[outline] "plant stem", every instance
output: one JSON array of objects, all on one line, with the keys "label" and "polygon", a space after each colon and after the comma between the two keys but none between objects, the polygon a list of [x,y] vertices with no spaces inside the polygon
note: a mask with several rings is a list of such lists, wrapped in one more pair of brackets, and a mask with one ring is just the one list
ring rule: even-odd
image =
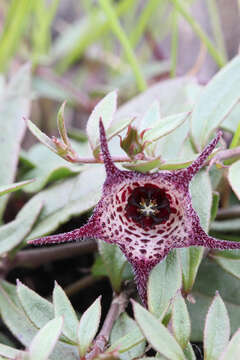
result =
[{"label": "plant stem", "polygon": [[223,67],[225,65],[225,61],[220,53],[215,47],[205,32],[202,28],[195,20],[191,15],[189,12],[187,7],[183,0],[170,0],[175,6],[178,11],[182,15],[192,28],[193,30],[205,45],[207,48],[209,52],[219,67]]},{"label": "plant stem", "polygon": [[136,57],[134,53],[133,49],[128,38],[123,29],[116,14],[114,9],[111,4],[109,0],[99,0],[99,2],[104,12],[109,21],[112,28],[112,30],[115,34],[120,42],[126,54],[126,56],[130,65],[131,66],[136,79],[136,81],[139,91],[144,91],[147,87],[147,86]]},{"label": "plant stem", "polygon": [[104,351],[109,339],[112,328],[114,323],[122,312],[123,312],[127,305],[128,299],[126,292],[122,292],[121,294],[116,297],[113,298],[111,305],[100,332],[96,339],[92,349],[85,357],[86,360],[92,360],[94,359]]}]

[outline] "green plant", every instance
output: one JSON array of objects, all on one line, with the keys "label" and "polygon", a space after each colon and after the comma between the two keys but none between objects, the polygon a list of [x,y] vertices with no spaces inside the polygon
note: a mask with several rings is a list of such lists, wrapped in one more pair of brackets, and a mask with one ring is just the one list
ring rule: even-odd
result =
[{"label": "green plant", "polygon": [[[0,310],[3,321],[27,349],[18,350],[8,345],[0,344],[0,354],[3,358],[16,359],[73,359],[152,358],[145,354],[147,341],[156,354],[155,358],[170,359],[196,359],[190,341],[204,341],[204,359],[235,359],[239,351],[239,323],[237,319],[239,313],[239,250],[209,250],[205,259],[202,248],[189,248],[174,250],[151,271],[147,286],[147,310],[134,300],[133,304],[134,320],[125,312],[130,297],[134,296],[134,285],[125,281],[133,279],[133,275],[126,258],[115,245],[99,243],[99,254],[92,269],[92,277],[107,276],[114,291],[113,299],[103,324],[99,330],[101,307],[99,298],[78,318],[65,293],[57,283],[54,288],[52,302],[45,299],[19,281],[16,286],[3,280],[0,290]],[[99,186],[104,182],[104,176],[99,149],[98,124],[100,116],[107,131],[107,140],[114,139],[130,124],[141,132],[147,128],[137,140],[143,145],[136,154],[130,153],[125,145],[125,154],[113,156],[113,160],[122,164],[127,169],[144,172],[158,169],[175,170],[189,166],[219,127],[234,134],[233,144],[239,144],[239,131],[238,114],[240,61],[237,56],[213,78],[205,88],[193,84],[191,80],[175,80],[174,87],[181,83],[181,90],[178,94],[171,91],[173,85],[170,80],[159,84],[159,92],[167,94],[162,104],[162,118],[159,112],[159,102],[151,88],[143,94],[117,110],[116,92],[109,93],[95,108],[87,123],[87,134],[91,150],[86,148],[86,142],[69,140],[64,123],[64,106],[60,110],[58,116],[60,139],[47,137],[30,120],[19,122],[23,133],[26,125],[43,144],[34,145],[27,154],[21,155],[25,169],[18,171],[18,183],[2,187],[0,202],[3,215],[6,207],[8,192],[19,189],[32,196],[17,215],[16,219],[0,227],[0,251],[3,257],[2,268],[5,273],[17,266],[31,266],[45,262],[46,249],[25,249],[28,240],[54,232],[63,223],[74,216],[86,213],[96,204],[100,196]],[[238,241],[239,224],[231,215],[239,196],[239,147],[226,148],[219,148],[209,160],[210,171],[202,170],[191,183],[191,193],[194,207],[198,214],[203,228],[218,237],[233,241]],[[28,118],[26,102],[30,102],[29,89],[30,67],[25,65],[6,86],[3,116],[8,116],[9,122],[0,122],[1,132],[17,131],[14,126],[17,116],[14,112],[7,115],[7,110],[13,108],[13,102]],[[6,157],[1,157],[4,180],[10,184],[16,173],[16,159],[20,154],[16,141],[20,143],[21,137],[18,131],[10,136],[16,140],[6,146],[3,142],[1,148]],[[219,221],[223,210],[218,210],[219,200],[218,185],[226,171],[222,164],[232,159],[226,173],[231,189],[231,204],[227,212],[229,219]],[[47,250],[49,259],[56,259],[64,248],[58,246]],[[197,87],[194,107],[189,104],[189,90]],[[80,242],[78,246],[79,253],[92,243]],[[117,140],[112,149],[112,154],[121,147]],[[130,116],[139,108],[140,117]],[[233,335],[230,341],[230,322]],[[175,105],[174,114],[171,105],[173,100]],[[6,159],[11,166],[4,166]],[[150,106],[146,112],[146,101]]]}]

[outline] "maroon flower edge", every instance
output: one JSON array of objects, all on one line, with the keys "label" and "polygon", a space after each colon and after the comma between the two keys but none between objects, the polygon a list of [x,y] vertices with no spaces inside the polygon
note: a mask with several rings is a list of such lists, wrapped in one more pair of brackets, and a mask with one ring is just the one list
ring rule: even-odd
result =
[{"label": "maroon flower edge", "polygon": [[240,243],[216,239],[207,235],[201,227],[199,218],[193,207],[189,187],[189,183],[196,173],[200,170],[204,163],[215,147],[221,136],[220,130],[217,135],[204,149],[197,159],[188,168],[172,171],[161,171],[150,174],[145,174],[133,171],[123,171],[118,169],[113,162],[110,155],[104,128],[102,121],[99,122],[101,149],[106,172],[106,178],[102,191],[102,197],[96,206],[92,215],[86,225],[67,233],[49,236],[30,241],[31,244],[40,244],[59,243],[90,238],[100,239],[109,243],[117,244],[132,265],[134,270],[138,291],[144,305],[147,306],[147,282],[150,272],[155,265],[165,258],[171,249],[193,246],[202,246],[217,249],[240,249]]}]

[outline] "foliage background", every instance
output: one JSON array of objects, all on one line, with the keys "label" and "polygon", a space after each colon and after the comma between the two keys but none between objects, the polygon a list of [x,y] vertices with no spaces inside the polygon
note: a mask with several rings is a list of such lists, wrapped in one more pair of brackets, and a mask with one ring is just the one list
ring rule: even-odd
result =
[{"label": "foliage background", "polygon": [[[57,136],[56,119],[60,105],[67,99],[67,105],[64,116],[74,149],[83,157],[93,156],[85,132],[87,120],[98,101],[111,91],[118,89],[118,109],[114,115],[117,132],[129,124],[135,114],[145,124],[152,124],[161,118],[192,110],[193,104],[197,103],[191,120],[178,127],[173,124],[171,134],[160,127],[153,132],[157,145],[157,154],[162,157],[152,164],[128,161],[125,167],[142,171],[151,168],[175,168],[186,166],[209,139],[214,130],[221,125],[225,132],[224,139],[227,147],[238,148],[240,135],[239,116],[239,58],[230,63],[227,73],[221,72],[221,77],[205,90],[204,85],[238,53],[240,28],[239,17],[239,2],[235,0],[221,1],[160,0],[138,1],[131,0],[111,1],[11,0],[0,3],[0,111],[0,194],[0,212],[2,225],[0,231],[1,275],[0,305],[2,317],[1,330],[1,343],[20,349],[29,348],[28,354],[0,349],[0,355],[14,359],[28,356],[36,360],[36,354],[30,345],[33,334],[53,317],[51,308],[44,321],[42,317],[51,306],[44,303],[43,311],[35,316],[24,301],[31,296],[24,284],[47,299],[52,295],[55,279],[66,292],[79,316],[102,294],[102,322],[111,307],[112,288],[118,293],[127,286],[134,289],[130,267],[117,249],[100,244],[98,254],[96,241],[38,249],[25,245],[28,239],[49,233],[68,231],[83,224],[99,198],[104,172],[101,165],[70,164],[37,142],[27,129],[22,117],[27,117],[49,136]],[[239,252],[211,252],[202,260],[203,252],[195,249],[174,254],[153,272],[149,287],[149,310],[158,317],[165,313],[177,290],[182,286],[189,301],[192,296],[197,300],[196,304],[187,301],[192,323],[191,336],[186,329],[186,338],[194,342],[202,342],[205,316],[217,289],[225,302],[225,306],[217,294],[214,298],[220,309],[218,315],[227,325],[226,304],[230,316],[232,333],[238,329],[240,321],[239,282]],[[212,169],[211,178],[203,171],[196,180],[192,192],[205,229],[220,238],[239,241],[239,160],[235,158],[226,160],[225,165],[233,164],[229,170]],[[125,312],[111,334],[111,343],[129,332],[129,328],[136,327],[137,340],[132,340],[133,354],[124,354],[128,359],[141,356],[144,352],[143,335]],[[124,156],[117,135],[110,143],[112,154]],[[56,321],[53,325],[53,345],[57,341],[62,324]],[[34,178],[34,182],[15,192],[17,185],[10,185]],[[206,345],[204,351],[205,359],[218,359],[220,355],[208,354]],[[29,306],[39,307],[42,300],[34,298]],[[159,344],[151,344],[153,349],[146,354],[154,356]],[[60,350],[51,359],[63,357],[66,350]],[[93,142],[97,130],[93,126],[90,136]],[[114,107],[114,94],[106,105]],[[200,344],[195,356],[203,357]],[[206,127],[199,127],[200,119],[204,119]],[[180,257],[188,268],[180,268]],[[157,131],[164,135],[160,141]],[[128,315],[133,315],[129,304]],[[190,133],[192,142],[186,141]],[[15,289],[16,279],[21,281]],[[141,319],[148,315],[140,313]],[[195,277],[201,262],[196,282]]]}]

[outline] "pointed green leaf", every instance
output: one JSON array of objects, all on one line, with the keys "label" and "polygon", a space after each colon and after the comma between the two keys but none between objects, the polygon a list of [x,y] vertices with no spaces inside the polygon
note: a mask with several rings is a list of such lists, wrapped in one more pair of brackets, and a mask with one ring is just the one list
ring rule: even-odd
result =
[{"label": "pointed green leaf", "polygon": [[57,154],[58,152],[56,147],[52,140],[37,127],[31,120],[27,119],[26,118],[26,123],[28,128],[31,132],[42,144],[46,146],[52,151]]},{"label": "pointed green leaf", "polygon": [[11,299],[8,294],[2,286],[0,286],[0,308],[1,316],[3,321],[10,330],[19,341],[27,347],[38,330],[28,318],[25,313],[23,309],[18,307]]},{"label": "pointed green leaf", "polygon": [[0,196],[1,196],[8,193],[14,192],[31,183],[35,180],[34,179],[30,179],[30,180],[23,181],[15,183],[14,183],[10,185],[1,186],[0,189]]},{"label": "pointed green leaf", "polygon": [[111,244],[101,241],[99,241],[99,251],[101,255],[105,265],[107,273],[111,282],[113,289],[117,292],[119,292],[123,278],[122,279],[122,275],[125,265],[126,267],[127,260],[126,258],[117,245],[113,244]]},{"label": "pointed green leaf", "polygon": [[240,96],[240,57],[238,55],[214,76],[202,92],[197,103],[194,108],[192,115],[192,133],[196,147],[200,150],[205,146],[211,134],[223,121],[227,115],[231,112],[235,105],[239,102]]},{"label": "pointed green leaf", "polygon": [[[125,335],[134,331],[140,331],[135,321],[126,314],[128,313],[122,313],[115,323],[112,330],[110,339],[110,343],[113,344],[116,342]],[[129,360],[137,358],[143,355],[146,343],[144,341],[139,344],[138,344],[127,351],[120,354],[119,357],[122,360]],[[119,348],[119,352],[121,351]]]},{"label": "pointed green leaf", "polygon": [[119,353],[122,354],[132,349],[136,346],[144,342],[144,337],[142,333],[139,328],[136,328],[120,338],[113,343],[107,350],[107,352],[110,352],[116,349],[118,349]]},{"label": "pointed green leaf", "polygon": [[110,125],[113,119],[113,116],[116,110],[117,104],[117,93],[118,92],[114,91],[104,97],[95,107],[88,120],[86,129],[90,145],[93,150],[95,149],[99,142],[99,122],[100,118],[102,119],[105,129],[107,129]]},{"label": "pointed green leaf", "polygon": [[101,189],[105,176],[104,168],[102,167],[90,167],[75,177],[53,185],[45,190],[34,196],[35,201],[44,202],[44,207],[39,217],[38,222],[31,233],[28,236],[27,240],[39,237],[50,233],[57,229],[59,225],[64,223],[74,216],[80,215],[92,209],[100,199],[101,193]]},{"label": "pointed green leaf", "polygon": [[240,328],[233,336],[225,349],[221,355],[219,359],[220,360],[235,360],[239,357],[240,351]]},{"label": "pointed green leaf", "polygon": [[172,321],[173,333],[176,339],[182,348],[184,349],[187,345],[190,339],[191,327],[190,319],[187,307],[184,299],[182,295],[180,290],[175,297],[174,299],[172,311]]},{"label": "pointed green leaf", "polygon": [[62,330],[64,335],[69,339],[74,342],[77,343],[77,335],[78,323],[78,319],[74,310],[67,296],[61,287],[56,283],[54,288],[53,295],[53,301],[55,317],[63,316],[64,321],[63,328]]},{"label": "pointed green leaf", "polygon": [[186,359],[182,350],[180,346],[168,330],[160,321],[144,308],[133,300],[133,306],[135,318],[141,330],[148,341],[156,351],[165,356],[170,360],[184,360]]},{"label": "pointed green leaf", "polygon": [[238,259],[233,259],[227,258],[220,256],[215,256],[214,254],[210,257],[214,258],[214,259],[218,264],[220,266],[226,271],[237,278],[240,279],[240,260]]},{"label": "pointed green leaf", "polygon": [[24,240],[31,230],[39,215],[42,208],[42,203],[32,198],[21,210],[18,214],[15,220],[4,225],[0,227],[0,255],[13,249],[18,245]]},{"label": "pointed green leaf", "polygon": [[40,328],[44,326],[48,321],[54,318],[54,314],[53,305],[48,301],[26,286],[19,281],[18,280],[17,287],[17,293],[25,312],[29,318],[34,323],[36,327]]},{"label": "pointed green leaf", "polygon": [[183,350],[184,354],[187,360],[196,360],[196,357],[191,344],[189,341],[187,345]]},{"label": "pointed green leaf", "polygon": [[228,314],[225,305],[220,296],[217,292],[209,308],[206,318],[204,330],[204,359],[209,360],[218,360],[220,355],[227,345],[229,340],[230,334],[230,324]]},{"label": "pointed green leaf", "polygon": [[[191,182],[190,187],[191,194],[192,198],[193,206],[199,216],[201,225],[205,231],[208,231],[210,221],[212,201],[212,190],[209,175],[204,171],[200,171],[194,178]],[[203,252],[203,248],[192,247],[188,248],[180,249],[179,251],[181,259],[183,278],[184,291],[188,293],[190,292],[194,283],[198,270],[200,264],[202,260]]]},{"label": "pointed green leaf", "polygon": [[240,198],[240,180],[239,182],[240,174],[240,160],[238,160],[230,166],[229,170],[228,175],[229,182],[233,190],[238,198],[239,200]]},{"label": "pointed green leaf", "polygon": [[171,300],[175,295],[177,291],[181,288],[181,280],[182,280],[180,263],[177,254],[176,250],[174,250],[151,271],[148,282],[148,305],[149,311],[155,315],[160,318],[164,315],[168,307]]},{"label": "pointed green leaf", "polygon": [[[24,135],[26,126],[21,117],[28,116],[31,96],[30,87],[31,68],[28,64],[21,67],[13,76],[8,84],[0,94],[0,134],[8,141],[1,141],[0,172],[0,186],[13,183],[17,168],[20,149],[20,145]],[[1,219],[8,197],[7,195],[0,198],[0,217]]]},{"label": "pointed green leaf", "polygon": [[64,117],[64,113],[66,102],[64,102],[61,106],[58,112],[57,119],[58,130],[61,138],[64,143],[68,146],[69,145],[69,141],[65,125]]},{"label": "pointed green leaf", "polygon": [[146,131],[143,136],[143,141],[152,142],[157,140],[169,134],[173,131],[179,126],[185,122],[190,115],[190,113],[179,113],[181,114],[171,115],[165,118],[161,118],[151,129]]},{"label": "pointed green leaf", "polygon": [[29,353],[30,359],[28,360],[48,360],[51,353],[56,344],[61,333],[62,328],[63,324],[63,319],[62,317],[58,317],[54,319],[53,319],[46,324],[37,334],[32,341],[29,347]]},{"label": "pointed green leaf", "polygon": [[98,297],[95,301],[83,314],[80,320],[78,330],[78,339],[80,356],[84,356],[86,352],[89,348],[97,332],[99,326],[101,314],[101,310],[100,297]]},{"label": "pointed green leaf", "polygon": [[2,344],[0,344],[0,355],[1,355],[9,359],[21,359],[21,356],[23,356],[24,352],[13,348],[9,346]]}]

